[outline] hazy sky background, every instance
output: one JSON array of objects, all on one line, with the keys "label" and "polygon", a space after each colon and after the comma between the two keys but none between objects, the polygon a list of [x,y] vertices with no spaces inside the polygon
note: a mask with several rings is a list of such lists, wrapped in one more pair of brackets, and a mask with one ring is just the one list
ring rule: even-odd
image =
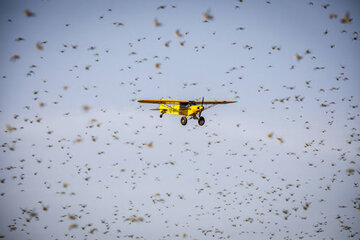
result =
[{"label": "hazy sky background", "polygon": [[[360,5],[358,1],[160,1],[10,1],[0,1],[0,138],[1,144],[0,165],[0,235],[8,239],[205,239],[358,239],[360,222],[359,167],[359,112],[360,72],[359,19]],[[180,125],[180,116],[166,115],[160,119],[158,112],[148,110],[159,106],[137,103],[139,99],[170,99],[193,100],[203,98],[207,100],[237,100],[234,104],[216,106],[202,113],[207,122],[201,127],[193,119],[185,126]],[[341,23],[347,11],[352,21],[348,23]],[[205,22],[204,13],[209,13],[213,18]],[[26,16],[28,9],[34,16]],[[155,18],[161,25],[153,25]],[[174,35],[178,29],[182,37]]]}]

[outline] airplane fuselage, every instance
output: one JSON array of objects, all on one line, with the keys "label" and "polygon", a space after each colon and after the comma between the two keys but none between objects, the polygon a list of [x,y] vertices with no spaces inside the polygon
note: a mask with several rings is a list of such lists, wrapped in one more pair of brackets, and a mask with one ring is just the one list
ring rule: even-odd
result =
[{"label": "airplane fuselage", "polygon": [[192,106],[187,105],[183,105],[181,104],[172,106],[168,106],[164,104],[160,104],[160,112],[162,113],[178,115],[190,116],[194,116],[200,112],[203,108],[203,106],[199,105],[190,105]]}]

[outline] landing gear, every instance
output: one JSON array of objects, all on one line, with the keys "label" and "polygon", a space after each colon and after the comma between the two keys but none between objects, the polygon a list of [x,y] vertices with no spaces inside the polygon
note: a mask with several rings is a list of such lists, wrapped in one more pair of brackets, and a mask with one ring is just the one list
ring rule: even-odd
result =
[{"label": "landing gear", "polygon": [[198,120],[198,124],[201,126],[203,126],[205,123],[205,118],[204,117],[200,117]]},{"label": "landing gear", "polygon": [[162,118],[164,113],[162,113],[161,115],[160,113],[160,118]]},{"label": "landing gear", "polygon": [[[201,126],[203,126],[205,123],[205,118],[200,116],[200,117],[195,116],[197,115],[190,115],[189,117],[193,119],[197,119],[198,120],[198,124]],[[182,118],[181,116],[181,123],[184,127],[187,123],[187,117],[183,116]]]},{"label": "landing gear", "polygon": [[181,119],[181,123],[184,127],[187,123],[187,118],[186,117],[182,117]]}]

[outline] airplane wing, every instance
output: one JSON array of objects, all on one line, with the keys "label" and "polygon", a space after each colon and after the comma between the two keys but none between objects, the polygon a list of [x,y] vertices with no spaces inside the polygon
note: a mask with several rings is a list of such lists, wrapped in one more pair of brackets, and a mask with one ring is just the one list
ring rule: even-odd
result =
[{"label": "airplane wing", "polygon": [[[225,104],[238,102],[236,101],[203,101],[203,105],[204,104]],[[202,102],[202,101],[193,101],[197,104],[200,104],[201,106]]]},{"label": "airplane wing", "polygon": [[237,101],[202,101],[194,101],[176,100],[166,100],[162,99],[158,100],[150,99],[144,99],[142,100],[138,100],[138,102],[143,103],[161,104],[188,104],[189,102],[193,102],[193,103],[201,105],[202,103],[207,105],[208,104],[223,104],[234,103]]},{"label": "airplane wing", "polygon": [[189,103],[189,101],[177,100],[166,100],[162,99],[160,100],[148,99],[144,99],[142,100],[138,100],[138,102],[143,103],[160,104],[185,104]]}]

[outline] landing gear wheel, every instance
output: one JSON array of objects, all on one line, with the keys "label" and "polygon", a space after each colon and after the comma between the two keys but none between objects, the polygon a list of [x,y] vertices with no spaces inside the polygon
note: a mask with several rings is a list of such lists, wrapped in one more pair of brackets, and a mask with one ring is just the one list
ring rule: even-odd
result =
[{"label": "landing gear wheel", "polygon": [[201,126],[203,126],[205,123],[205,118],[204,117],[200,117],[198,120],[198,124]]},{"label": "landing gear wheel", "polygon": [[161,119],[163,116],[163,114],[161,114],[160,117]]},{"label": "landing gear wheel", "polygon": [[184,127],[187,123],[187,118],[186,117],[182,117],[181,119],[181,123]]}]

